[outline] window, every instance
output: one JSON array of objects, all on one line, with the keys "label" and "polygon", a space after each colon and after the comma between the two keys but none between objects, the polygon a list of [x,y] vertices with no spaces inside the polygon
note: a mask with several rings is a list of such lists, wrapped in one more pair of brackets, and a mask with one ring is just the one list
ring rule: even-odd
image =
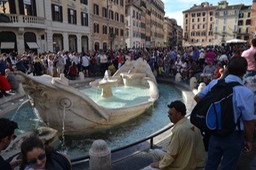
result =
[{"label": "window", "polygon": [[120,6],[124,6],[123,0],[120,0]]},{"label": "window", "polygon": [[107,9],[103,7],[102,10],[102,17],[108,18],[107,17]]},{"label": "window", "polygon": [[113,33],[114,31],[113,27],[109,27],[109,33]]},{"label": "window", "polygon": [[93,8],[94,14],[95,15],[99,15],[99,6],[96,4],[94,4],[94,10]]},{"label": "window", "polygon": [[223,26],[223,32],[227,31],[226,30],[226,26]]},{"label": "window", "polygon": [[197,29],[200,29],[200,25],[199,26],[198,24]]},{"label": "window", "polygon": [[186,24],[188,24],[188,19],[186,19]]},{"label": "window", "polygon": [[108,34],[107,32],[107,28],[108,29],[106,25],[103,25],[103,34]]},{"label": "window", "polygon": [[200,22],[200,18],[199,19],[198,17],[197,22]]},{"label": "window", "polygon": [[246,28],[246,33],[249,33],[249,28]]},{"label": "window", "polygon": [[117,28],[115,28],[115,35],[117,35],[118,37],[119,33],[119,29]]},{"label": "window", "polygon": [[194,22],[194,19],[192,19],[192,22]]},{"label": "window", "polygon": [[185,14],[185,18],[189,17],[188,16],[188,14]]},{"label": "window", "polygon": [[95,23],[94,24],[94,33],[99,33],[99,24]]},{"label": "window", "polygon": [[120,22],[123,23],[124,23],[124,15],[121,14],[120,17]]},{"label": "window", "polygon": [[[28,0],[30,1],[26,0],[26,1],[24,0],[23,3],[24,7],[20,10],[22,10],[21,14],[22,12],[24,15],[33,16],[37,16],[36,9],[36,4],[35,0]],[[5,5],[5,4],[6,3],[2,4]],[[6,8],[5,9],[6,11]]]},{"label": "window", "polygon": [[200,17],[201,15],[201,13],[197,13],[197,17]]},{"label": "window", "polygon": [[203,22],[205,22],[205,18],[203,18]]},{"label": "window", "polygon": [[247,17],[250,18],[251,17],[251,13],[249,12],[248,11]]},{"label": "window", "polygon": [[116,11],[115,14],[115,21],[119,21],[119,15]]},{"label": "window", "polygon": [[246,21],[246,25],[251,25],[251,20],[249,19],[247,20]]},{"label": "window", "polygon": [[238,26],[244,25],[243,24],[243,20],[239,20],[238,22]]},{"label": "window", "polygon": [[243,13],[239,13],[239,18],[243,18],[244,16],[244,14]]},{"label": "window", "polygon": [[214,18],[210,17],[210,21],[213,21],[213,19]]},{"label": "window", "polygon": [[203,11],[202,16],[205,16],[205,12],[204,13]]},{"label": "window", "polygon": [[77,23],[76,18],[76,10],[70,9],[68,7],[68,23],[72,24],[76,24]]},{"label": "window", "polygon": [[62,14],[62,7],[54,4],[52,4],[52,19],[53,21],[57,21],[62,22],[63,21]]},{"label": "window", "polygon": [[81,25],[84,26],[88,26],[88,13],[82,12],[81,13]]},{"label": "window", "polygon": [[[124,36],[124,30],[122,29],[120,29],[120,36]],[[121,2],[121,1],[120,0],[120,2]]]},{"label": "window", "polygon": [[117,4],[118,6],[119,1],[117,0],[115,0],[115,4]]},{"label": "window", "polygon": [[135,18],[135,11],[133,9],[133,13],[132,18]]},{"label": "window", "polygon": [[214,15],[213,14],[212,10],[211,12],[210,10],[210,16]]},{"label": "window", "polygon": [[114,12],[111,10],[109,10],[109,19],[115,20],[114,19]]},{"label": "window", "polygon": [[195,13],[191,13],[193,14],[190,16],[195,17]]},{"label": "window", "polygon": [[224,10],[223,13],[224,17],[226,15],[228,15],[228,11],[226,10]]},{"label": "window", "polygon": [[87,5],[88,5],[88,0],[80,0],[81,3]]}]

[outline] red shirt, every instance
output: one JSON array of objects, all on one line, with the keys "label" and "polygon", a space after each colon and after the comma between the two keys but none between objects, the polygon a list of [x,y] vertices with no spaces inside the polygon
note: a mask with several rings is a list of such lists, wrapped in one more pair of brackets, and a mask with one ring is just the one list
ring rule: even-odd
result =
[{"label": "red shirt", "polygon": [[6,77],[5,77],[1,75],[0,76],[0,90],[3,91],[7,91],[11,89],[11,86]]}]

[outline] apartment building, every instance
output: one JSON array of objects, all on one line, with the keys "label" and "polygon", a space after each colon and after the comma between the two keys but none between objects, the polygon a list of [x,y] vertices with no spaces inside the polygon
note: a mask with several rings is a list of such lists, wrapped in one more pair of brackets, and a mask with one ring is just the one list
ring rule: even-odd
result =
[{"label": "apartment building", "polygon": [[181,26],[177,25],[176,24],[177,29],[176,27],[177,33],[177,41],[176,45],[178,46],[182,46],[183,40],[183,30]]},{"label": "apartment building", "polygon": [[241,6],[243,5],[229,5],[227,1],[225,0],[221,0],[223,1],[219,2],[215,12],[215,16],[216,20],[214,34],[215,35],[214,42],[215,45],[225,44],[227,40],[235,39],[237,36],[238,24],[238,20],[240,12]]},{"label": "apartment building", "polygon": [[164,7],[164,3],[160,0],[148,0],[146,1],[147,7],[150,11],[150,15],[151,31],[151,37],[150,46],[153,47],[163,47],[164,45],[164,18],[165,14]]},{"label": "apartment building", "polygon": [[214,30],[215,12],[216,6],[212,6],[214,5],[207,3],[209,2],[204,2],[199,5],[195,5],[189,9],[184,11],[183,12],[183,38],[184,36],[183,46],[188,46],[192,45],[197,46],[202,46],[213,45],[214,41]]},{"label": "apartment building", "polygon": [[114,49],[114,50],[122,48],[125,48],[125,4],[124,0],[92,0],[91,3],[91,21],[92,19],[91,26],[91,43],[94,50],[104,49],[105,50],[110,49]]},{"label": "apartment building", "polygon": [[0,46],[1,52],[17,51],[19,53],[26,51],[42,52],[47,51],[52,51],[56,52],[60,50],[65,50],[82,52],[91,49],[89,42],[90,38],[90,29],[89,24],[90,20],[89,15],[90,5],[88,0],[73,1],[69,0],[13,0],[5,1],[5,0],[1,2],[0,11],[2,20],[0,26]]},{"label": "apartment building", "polygon": [[[239,13],[238,22],[238,28],[236,36],[237,39],[249,40],[249,39],[254,33],[255,32],[251,32],[251,26],[252,22],[251,21],[252,15],[252,11],[251,7],[253,6],[247,6],[243,5],[242,4],[241,9]],[[234,31],[236,31],[235,29]]]},{"label": "apartment building", "polygon": [[125,12],[126,24],[126,40],[125,40],[127,49],[128,48],[140,48],[144,46],[141,35],[142,35],[142,25],[146,24],[145,23],[145,19],[144,18],[144,23],[142,22],[143,20],[141,20],[143,11],[142,10],[140,7],[140,3],[136,3],[136,1],[131,0],[127,0],[129,1],[126,1],[126,8]]},{"label": "apartment building", "polygon": [[[164,45],[168,47],[171,47],[175,46],[182,45],[182,28],[177,25],[177,21],[175,19],[166,17],[164,19]],[[181,36],[180,34],[181,32]],[[181,44],[180,42],[181,40]]]}]

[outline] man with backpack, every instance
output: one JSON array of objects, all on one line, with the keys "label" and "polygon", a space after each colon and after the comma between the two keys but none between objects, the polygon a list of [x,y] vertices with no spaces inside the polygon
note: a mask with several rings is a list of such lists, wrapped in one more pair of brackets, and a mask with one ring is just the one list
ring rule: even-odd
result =
[{"label": "man with backpack", "polygon": [[[209,140],[208,153],[208,158],[205,169],[208,170],[217,170],[220,163],[221,169],[229,169],[231,170],[236,169],[237,164],[241,151],[243,148],[249,153],[252,149],[254,127],[254,95],[252,91],[243,85],[242,79],[247,69],[247,61],[242,57],[233,57],[230,61],[227,68],[228,73],[227,77],[224,78],[225,82],[216,79],[212,81],[200,92],[195,97],[195,99],[198,103],[191,113],[191,122],[201,129],[207,125],[208,131],[211,135]],[[214,99],[214,94],[212,94],[219,86],[227,90],[231,87],[232,92],[230,94],[219,101],[212,101],[212,103],[204,115],[199,113],[198,104],[202,107],[208,104],[204,103],[210,98],[206,96],[212,95]],[[222,106],[222,101],[227,101],[225,103],[226,107]],[[231,101],[231,105],[228,107],[228,101]],[[226,99],[231,95],[231,100]],[[220,95],[216,91],[215,95]],[[219,91],[223,92],[219,87]],[[205,124],[201,126],[203,121]],[[199,119],[203,120],[200,123]],[[215,114],[210,114],[214,112]]]}]

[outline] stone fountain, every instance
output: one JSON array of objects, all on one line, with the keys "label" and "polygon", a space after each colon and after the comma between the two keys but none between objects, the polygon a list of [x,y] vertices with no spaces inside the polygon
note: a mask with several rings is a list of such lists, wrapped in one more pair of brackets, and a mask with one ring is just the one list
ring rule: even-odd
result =
[{"label": "stone fountain", "polygon": [[[63,131],[63,125],[65,125],[65,133],[68,133],[84,131],[88,132],[122,123],[136,117],[141,114],[147,109],[152,106],[159,96],[156,80],[148,64],[140,58],[135,61],[128,61],[112,76],[108,76],[102,79],[96,80],[90,83],[91,88],[102,88],[102,100],[108,100],[116,95],[111,92],[112,85],[132,88],[134,86],[138,86],[146,89],[149,91],[142,97],[137,97],[141,100],[132,105],[123,105],[122,107],[114,108],[110,108],[100,105],[89,97],[88,95],[82,93],[81,90],[70,86],[70,81],[61,76],[60,78],[56,78],[46,75],[33,77],[22,73],[23,72],[17,72],[17,78],[23,85],[24,91],[28,96],[42,121],[50,127]],[[127,102],[130,103],[130,101],[122,100],[123,103]]]},{"label": "stone fountain", "polygon": [[102,89],[102,91],[101,96],[105,98],[107,98],[113,96],[112,91],[112,89],[113,85],[117,84],[117,79],[110,79],[109,76],[108,72],[106,69],[104,76],[104,78],[103,79],[99,81],[98,86],[98,87]]}]

